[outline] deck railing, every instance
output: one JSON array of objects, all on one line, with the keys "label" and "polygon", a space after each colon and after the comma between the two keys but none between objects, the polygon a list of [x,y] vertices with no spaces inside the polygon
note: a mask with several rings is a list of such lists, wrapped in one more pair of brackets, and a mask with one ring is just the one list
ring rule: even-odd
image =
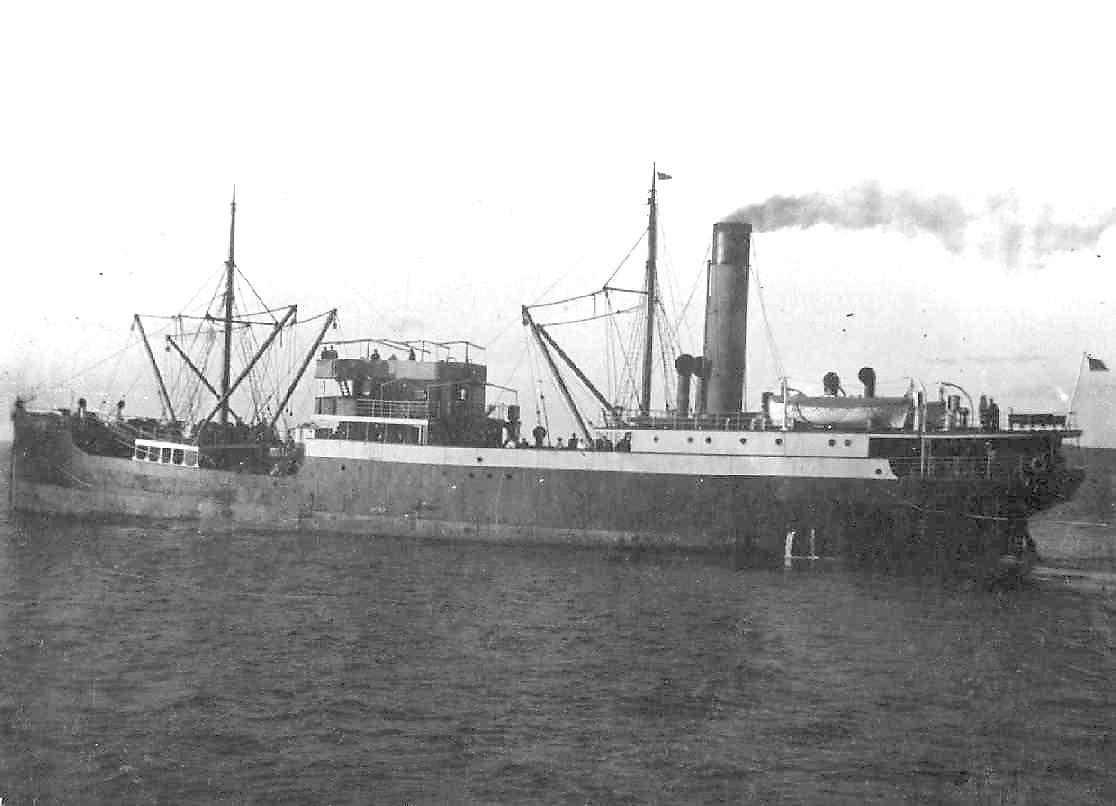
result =
[{"label": "deck railing", "polygon": [[1029,466],[1026,457],[1014,456],[1001,458],[979,457],[931,457],[924,460],[918,457],[889,458],[893,470],[899,477],[912,475],[946,479],[970,479],[1007,480],[1019,475]]},{"label": "deck railing", "polygon": [[713,415],[683,416],[671,411],[653,411],[646,415],[628,411],[607,412],[604,416],[604,428],[619,430],[740,430],[775,430],[768,419],[760,413],[740,413],[728,415]]},{"label": "deck railing", "polygon": [[400,419],[427,419],[431,416],[430,405],[429,401],[400,401],[356,398],[356,412],[357,416],[382,417]]}]

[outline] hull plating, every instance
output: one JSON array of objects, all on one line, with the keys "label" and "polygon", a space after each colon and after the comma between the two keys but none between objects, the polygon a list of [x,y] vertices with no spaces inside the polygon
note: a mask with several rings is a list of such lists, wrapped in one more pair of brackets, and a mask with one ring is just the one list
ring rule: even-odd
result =
[{"label": "hull plating", "polygon": [[638,459],[614,453],[603,465],[584,464],[571,469],[558,452],[491,449],[468,452],[474,467],[457,460],[405,461],[390,458],[308,456],[297,475],[276,477],[167,466],[85,454],[74,446],[60,417],[18,414],[13,451],[12,504],[18,510],[78,516],[166,518],[213,523],[247,524],[257,528],[325,530],[494,542],[661,546],[742,551],[761,557],[783,556],[787,533],[793,531],[803,543],[792,547],[795,554],[805,554],[807,535],[814,533],[816,551],[823,556],[862,557],[924,553],[963,559],[1009,551],[1018,526],[988,512],[1002,507],[1003,490],[993,485],[885,477],[842,477],[831,469],[815,477],[804,464],[795,475],[667,472],[662,465],[639,468]]}]

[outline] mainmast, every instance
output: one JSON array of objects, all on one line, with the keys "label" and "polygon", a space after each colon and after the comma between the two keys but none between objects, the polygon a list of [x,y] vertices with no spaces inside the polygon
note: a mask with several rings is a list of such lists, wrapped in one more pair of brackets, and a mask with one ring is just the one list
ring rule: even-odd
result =
[{"label": "mainmast", "polygon": [[646,297],[646,329],[644,341],[641,396],[639,402],[640,414],[645,416],[649,414],[651,406],[651,386],[652,382],[654,315],[656,306],[657,217],[656,181],[658,174],[653,162],[652,183],[649,200],[648,247],[648,257],[646,267],[645,289]]},{"label": "mainmast", "polygon": [[231,376],[232,333],[234,296],[234,279],[235,265],[234,258],[236,205],[234,189],[231,205],[231,214],[228,258],[226,262],[226,288],[224,298],[225,305],[224,318],[224,343],[219,420],[222,426],[227,425],[229,412],[229,396]]}]

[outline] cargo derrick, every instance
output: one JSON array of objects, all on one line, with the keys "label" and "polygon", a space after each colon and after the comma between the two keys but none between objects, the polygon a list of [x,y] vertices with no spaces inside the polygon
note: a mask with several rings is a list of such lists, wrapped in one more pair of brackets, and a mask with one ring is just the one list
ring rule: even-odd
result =
[{"label": "cargo derrick", "polygon": [[[1027,517],[1071,495],[1083,476],[1064,461],[1061,443],[1080,434],[1061,415],[1008,413],[1005,429],[997,403],[981,396],[979,405],[957,384],[938,382],[936,400],[913,378],[899,394],[879,394],[873,368],[858,370],[863,393],[847,393],[836,371],[824,374],[821,395],[793,390],[785,377],[749,411],[744,387],[751,228],[746,220],[716,223],[707,278],[703,356],[662,354],[664,372],[673,357],[678,394],[659,411],[651,407],[651,345],[657,308],[655,180],[670,178],[656,171],[651,185],[646,279],[638,309],[644,309],[643,371],[627,367],[634,394],[617,387],[606,397],[546,328],[567,322],[538,323],[527,306],[522,317],[580,431],[557,451],[543,444],[545,409],[535,430],[535,450],[522,439],[519,406],[487,403],[487,369],[469,342],[325,341],[333,316],[329,314],[298,375],[316,358],[315,376],[322,384],[310,422],[295,429],[289,460],[270,461],[270,478],[232,452],[228,432],[249,427],[237,414],[255,418],[242,394],[233,411],[231,396],[241,382],[230,374],[204,386],[205,430],[225,431],[223,453],[206,455],[208,440],[192,444],[175,433],[181,423],[155,423],[162,432],[115,446],[116,431],[83,442],[71,437],[75,421],[90,429],[89,413],[15,411],[12,484],[13,509],[74,514],[98,513],[238,521],[265,527],[504,542],[673,547],[732,551],[739,556],[786,562],[832,558],[914,560],[920,568],[968,566],[1024,573],[1036,555],[1027,532]],[[579,414],[568,381],[581,383],[602,410],[596,423]],[[202,371],[173,340],[168,343],[195,377]],[[278,333],[282,309],[269,309],[266,325]],[[164,391],[161,395],[165,417],[179,410]],[[228,326],[232,313],[226,294],[224,316],[207,318]],[[586,298],[632,290],[606,285]],[[258,421],[273,430],[278,412]]]},{"label": "cargo derrick", "polygon": [[[134,459],[185,468],[230,469],[243,473],[272,474],[294,473],[299,459],[292,441],[281,439],[276,426],[323,339],[336,320],[336,309],[304,321],[323,320],[314,340],[283,393],[281,386],[268,395],[261,392],[264,380],[260,368],[283,334],[297,325],[297,305],[270,308],[256,295],[264,310],[248,313],[238,312],[235,291],[238,270],[235,259],[236,205],[235,192],[231,203],[228,254],[222,273],[220,289],[202,315],[185,314],[154,317],[177,322],[177,334],[165,336],[167,353],[182,365],[179,369],[186,380],[176,391],[166,381],[174,376],[172,361],[161,370],[141,314],[133,316],[132,328],[141,343],[156,386],[161,417],[125,417],[125,400],[117,402],[114,415],[90,411],[85,398],[78,399],[76,411],[60,409],[61,422],[76,449],[94,456]],[[204,373],[211,348],[221,333],[220,375],[213,382]],[[235,347],[239,347],[247,359],[234,379],[233,374]],[[267,336],[257,346],[252,329],[267,329]],[[234,346],[233,331],[240,331],[240,344]],[[232,408],[235,395],[243,414]],[[205,354],[190,355],[190,347]],[[178,390],[180,409],[173,398]]]},{"label": "cargo derrick", "polygon": [[[531,310],[580,298],[524,307],[523,316],[582,435],[586,450],[624,450],[636,455],[657,454],[680,464],[691,460],[699,484],[712,485],[721,471],[715,459],[733,457],[737,463],[729,472],[756,480],[769,475],[787,479],[778,499],[742,506],[725,527],[747,542],[759,533],[785,531],[787,557],[793,554],[796,533],[809,534],[810,557],[817,559],[817,551],[861,557],[929,552],[967,561],[991,554],[1027,564],[1035,555],[1025,521],[1031,515],[1073,495],[1083,475],[1065,465],[1062,440],[1080,435],[1057,415],[1011,415],[1004,430],[996,402],[981,395],[979,408],[962,386],[939,381],[937,402],[929,400],[922,384],[910,378],[902,395],[878,396],[875,369],[863,366],[857,374],[864,394],[847,394],[836,371],[822,378],[823,394],[811,396],[794,389],[781,377],[779,391],[762,393],[760,410],[746,411],[745,381],[751,222],[732,219],[715,223],[708,270],[702,357],[681,353],[674,358],[677,392],[674,409],[653,410],[650,389],[656,298],[656,179],[667,176],[653,172],[648,220],[642,382],[636,406],[629,410],[608,401],[531,314]],[[558,355],[601,406],[603,425],[587,428],[551,353]],[[729,485],[733,497],[744,487]],[[791,482],[802,489],[790,494]]]}]

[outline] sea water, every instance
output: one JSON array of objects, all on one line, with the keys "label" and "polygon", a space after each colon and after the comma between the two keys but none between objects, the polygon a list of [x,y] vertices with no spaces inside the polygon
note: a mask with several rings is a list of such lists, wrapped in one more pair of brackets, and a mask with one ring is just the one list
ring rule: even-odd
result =
[{"label": "sea water", "polygon": [[1024,587],[991,590],[963,581],[872,575],[804,561],[791,568],[738,568],[721,557],[558,548],[480,546],[381,538],[208,530],[173,524],[113,525],[5,514],[0,521],[0,798],[8,804],[251,804],[1020,803],[1116,803],[1116,577],[1108,569],[1062,574],[1047,569]]}]

